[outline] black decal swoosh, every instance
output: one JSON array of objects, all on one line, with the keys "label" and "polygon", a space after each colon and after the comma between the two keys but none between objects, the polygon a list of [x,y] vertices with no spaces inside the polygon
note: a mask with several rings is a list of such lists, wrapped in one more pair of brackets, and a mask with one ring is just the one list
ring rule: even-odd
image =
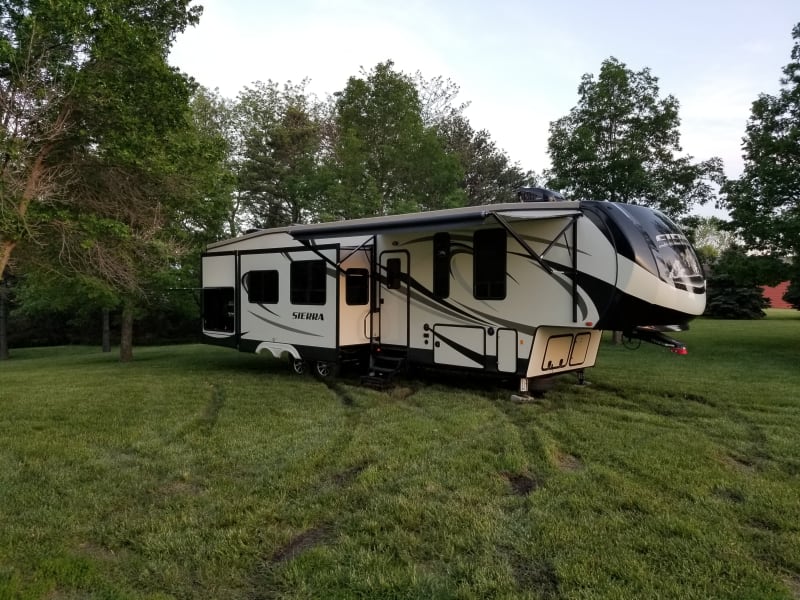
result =
[{"label": "black decal swoosh", "polygon": [[464,346],[439,333],[434,330],[434,339],[443,341],[454,350],[465,357],[483,367],[484,356],[483,355]]}]

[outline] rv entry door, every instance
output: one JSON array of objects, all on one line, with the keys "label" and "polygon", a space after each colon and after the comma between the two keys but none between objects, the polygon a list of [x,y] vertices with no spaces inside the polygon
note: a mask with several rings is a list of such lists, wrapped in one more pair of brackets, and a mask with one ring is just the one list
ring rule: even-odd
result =
[{"label": "rv entry door", "polygon": [[408,346],[409,294],[409,256],[407,251],[384,251],[380,256],[379,292],[380,342],[384,345]]}]

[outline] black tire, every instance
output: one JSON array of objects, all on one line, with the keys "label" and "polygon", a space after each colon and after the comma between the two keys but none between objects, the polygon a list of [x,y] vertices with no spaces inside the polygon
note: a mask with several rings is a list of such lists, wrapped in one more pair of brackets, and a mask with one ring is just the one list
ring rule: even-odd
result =
[{"label": "black tire", "polygon": [[338,374],[338,364],[334,362],[320,361],[315,362],[315,375],[322,378],[327,378],[336,377]]},{"label": "black tire", "polygon": [[303,359],[290,357],[289,361],[292,371],[297,375],[303,375],[307,373],[308,367],[307,363]]}]

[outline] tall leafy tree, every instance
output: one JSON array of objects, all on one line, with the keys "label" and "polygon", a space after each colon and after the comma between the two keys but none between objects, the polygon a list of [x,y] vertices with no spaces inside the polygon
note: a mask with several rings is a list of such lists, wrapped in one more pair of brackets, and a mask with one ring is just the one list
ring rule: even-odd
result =
[{"label": "tall leafy tree", "polygon": [[190,123],[178,138],[181,144],[176,149],[178,161],[176,171],[183,174],[185,183],[184,195],[194,200],[183,214],[181,231],[190,237],[194,247],[226,237],[234,237],[239,231],[236,221],[238,197],[236,193],[236,166],[234,161],[236,138],[232,103],[219,95],[218,91],[197,87],[190,100]]},{"label": "tall leafy tree", "polygon": [[[730,212],[732,226],[751,249],[783,256],[793,256],[800,266],[800,172],[800,22],[791,31],[794,42],[789,63],[783,68],[780,91],[776,95],[763,94],[753,103],[743,142],[744,158],[744,169],[740,178],[724,186],[724,203]],[[800,272],[800,267],[794,270]]]},{"label": "tall leafy tree", "polygon": [[4,160],[0,174],[2,213],[0,236],[0,265],[5,266],[16,246],[28,237],[38,244],[29,244],[41,261],[56,259],[65,271],[92,277],[115,290],[123,307],[122,360],[131,358],[132,319],[146,279],[175,258],[167,224],[185,211],[188,197],[177,159],[181,136],[190,124],[188,105],[192,87],[188,79],[167,64],[166,55],[176,33],[197,22],[201,9],[189,7],[189,0],[99,0],[90,4],[75,1],[3,0],[0,27],[0,92],[3,126],[0,138]]},{"label": "tall leafy tree", "polygon": [[681,224],[697,252],[702,264],[707,265],[713,262],[726,250],[735,246],[737,242],[735,235],[728,229],[727,222],[717,217],[704,217],[695,215],[682,219]]},{"label": "tall leafy tree", "polygon": [[612,57],[602,63],[599,75],[584,74],[578,89],[579,101],[569,114],[551,123],[548,145],[552,166],[548,185],[563,190],[571,199],[594,199],[641,204],[655,207],[674,217],[686,214],[694,204],[702,204],[715,197],[716,188],[722,181],[722,163],[718,157],[695,163],[691,156],[678,156],[681,151],[679,132],[679,102],[673,95],[660,98],[657,78],[646,68],[637,72],[627,68],[625,64]]},{"label": "tall leafy tree", "polygon": [[238,159],[238,186],[242,208],[246,218],[255,227],[272,227],[313,220],[320,192],[319,160],[322,141],[321,104],[306,91],[307,80],[296,85],[289,82],[282,87],[272,81],[255,83],[252,87],[245,88],[239,95],[236,106],[241,147]]},{"label": "tall leafy tree", "polygon": [[461,89],[452,80],[439,77],[426,79],[417,71],[414,81],[419,94],[424,125],[434,129],[444,149],[457,157],[463,173],[461,187],[466,196],[466,204],[474,206],[486,204],[516,201],[516,192],[520,187],[537,185],[536,173],[525,171],[516,163],[512,163],[507,154],[498,147],[487,130],[475,130],[464,113],[470,103],[455,104],[455,100]]},{"label": "tall leafy tree", "polygon": [[[74,181],[73,161],[78,148],[93,151],[103,146],[105,151],[129,159],[181,117],[177,112],[164,109],[187,95],[185,79],[166,65],[166,53],[176,34],[199,20],[200,8],[188,6],[190,0],[98,0],[89,4],[75,0],[1,0],[0,5],[0,233],[0,273],[7,264],[17,244],[31,232],[28,217],[31,206],[65,199],[65,182]],[[112,141],[109,131],[122,134]]]},{"label": "tall leafy tree", "polygon": [[487,130],[475,131],[465,116],[455,116],[437,125],[437,133],[444,147],[458,157],[463,174],[461,185],[466,197],[466,204],[472,206],[517,201],[516,193],[519,188],[538,184],[536,173],[523,170],[519,164],[511,162],[507,154],[498,147]]},{"label": "tall leafy tree", "polygon": [[711,263],[708,285],[708,298],[705,314],[709,316],[733,319],[756,319],[765,316],[763,309],[769,305],[763,294],[762,285],[775,285],[781,281],[786,266],[778,259],[766,255],[750,255],[740,246],[732,246],[722,251]]},{"label": "tall leafy tree", "polygon": [[464,204],[464,193],[458,188],[462,175],[457,157],[444,149],[435,131],[424,124],[419,94],[412,78],[394,70],[391,60],[377,65],[369,72],[362,72],[360,77],[351,77],[343,91],[335,95],[334,116],[336,135],[326,162],[332,183],[323,215],[327,217],[342,217],[347,218],[444,208]]}]

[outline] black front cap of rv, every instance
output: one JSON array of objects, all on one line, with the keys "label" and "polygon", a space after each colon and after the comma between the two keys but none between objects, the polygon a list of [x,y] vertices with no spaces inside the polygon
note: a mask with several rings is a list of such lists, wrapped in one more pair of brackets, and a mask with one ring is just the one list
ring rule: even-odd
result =
[{"label": "black front cap of rv", "polygon": [[[585,214],[604,233],[619,255],[632,261],[659,279],[687,293],[704,294],[706,288],[701,266],[692,247],[680,229],[662,213],[644,206],[608,202],[584,201],[581,205]],[[615,290],[610,303],[597,327],[605,329],[628,330],[641,325],[676,325],[686,327],[693,316],[661,306],[657,306],[619,290]],[[595,282],[593,287],[603,287],[605,282]],[[580,284],[592,287],[591,281]]]}]

